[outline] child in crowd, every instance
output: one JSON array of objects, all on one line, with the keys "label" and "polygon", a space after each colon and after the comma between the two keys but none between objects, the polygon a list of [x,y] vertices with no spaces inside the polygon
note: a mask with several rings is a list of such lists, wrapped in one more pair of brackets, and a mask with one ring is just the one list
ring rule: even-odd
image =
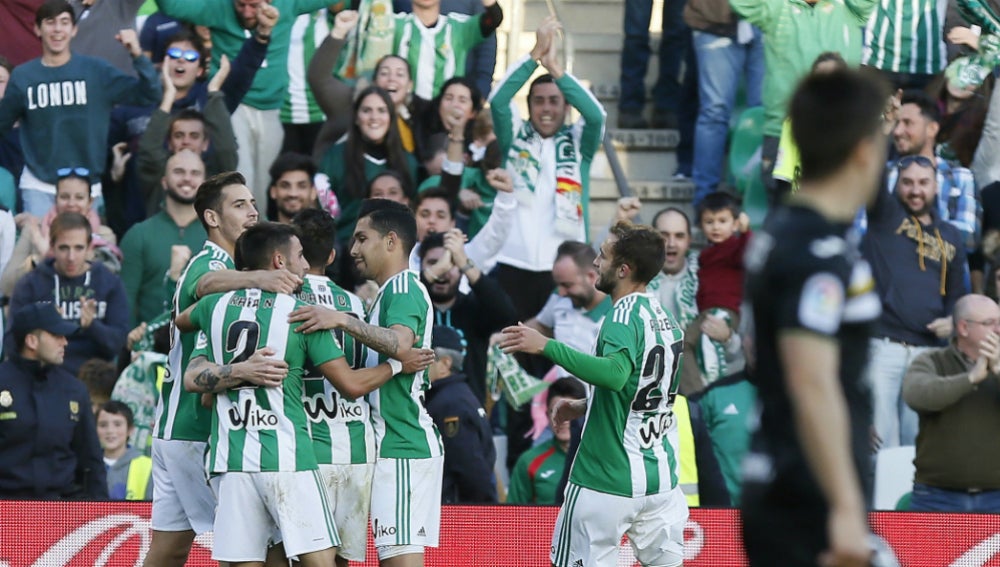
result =
[{"label": "child in crowd", "polygon": [[96,415],[99,408],[110,399],[117,377],[115,365],[108,361],[97,358],[92,358],[81,365],[77,374],[78,379],[87,387],[90,398],[94,415]]},{"label": "child in crowd", "polygon": [[107,468],[108,493],[112,500],[151,500],[153,491],[151,475],[152,467],[152,460],[137,449],[128,445],[129,436],[134,432],[133,413],[126,404],[118,401],[107,401],[99,407],[96,414],[97,433],[104,453],[104,461]]},{"label": "child in crowd", "polygon": [[[714,192],[705,196],[697,210],[699,225],[709,244],[699,254],[699,282],[696,298],[699,315],[689,326],[685,335],[685,373],[701,373],[701,378],[693,382],[685,379],[685,383],[700,383],[704,385],[728,374],[725,362],[726,348],[739,322],[739,311],[742,298],[744,275],[743,254],[750,235],[748,216],[741,211],[736,197],[726,192]],[[694,374],[688,374],[688,378],[694,378]]]}]

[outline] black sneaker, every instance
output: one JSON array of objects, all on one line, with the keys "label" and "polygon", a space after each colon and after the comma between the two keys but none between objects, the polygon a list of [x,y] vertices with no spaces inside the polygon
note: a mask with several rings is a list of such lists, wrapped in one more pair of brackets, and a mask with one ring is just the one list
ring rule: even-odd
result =
[{"label": "black sneaker", "polygon": [[640,111],[620,111],[618,117],[618,128],[623,129],[649,129],[649,124]]},{"label": "black sneaker", "polygon": [[652,129],[668,129],[672,130],[678,128],[678,122],[676,114],[672,111],[664,110],[655,110],[652,117]]}]

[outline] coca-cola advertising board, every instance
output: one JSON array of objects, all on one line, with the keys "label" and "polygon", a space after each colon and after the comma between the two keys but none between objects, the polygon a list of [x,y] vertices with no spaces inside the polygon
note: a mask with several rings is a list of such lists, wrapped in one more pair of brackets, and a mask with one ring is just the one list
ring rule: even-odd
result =
[{"label": "coca-cola advertising board", "polygon": [[[0,567],[123,567],[140,566],[150,541],[150,503],[13,502],[0,500]],[[531,567],[548,565],[551,530],[557,510],[551,507],[505,506],[445,506],[442,515],[441,547],[427,551],[427,566],[484,566]],[[927,514],[888,512],[871,514],[873,529],[890,544],[904,567],[1000,567],[1000,516],[968,514]],[[739,512],[727,509],[692,509],[685,535],[685,567],[722,567],[747,565],[740,541]],[[210,557],[211,535],[197,538],[187,565],[194,566],[214,565]],[[626,567],[638,565],[627,544],[620,549],[619,565]],[[368,562],[363,565],[378,565],[369,539]]]}]

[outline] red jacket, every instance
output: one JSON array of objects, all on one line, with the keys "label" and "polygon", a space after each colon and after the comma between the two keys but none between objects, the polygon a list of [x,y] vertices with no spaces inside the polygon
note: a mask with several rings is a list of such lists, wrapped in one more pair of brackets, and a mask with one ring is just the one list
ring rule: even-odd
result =
[{"label": "red jacket", "polygon": [[738,313],[742,302],[744,283],[744,273],[743,258],[745,248],[751,234],[748,230],[746,233],[737,233],[722,243],[710,245],[699,253],[698,289],[696,299],[699,312],[716,307],[726,308]]}]

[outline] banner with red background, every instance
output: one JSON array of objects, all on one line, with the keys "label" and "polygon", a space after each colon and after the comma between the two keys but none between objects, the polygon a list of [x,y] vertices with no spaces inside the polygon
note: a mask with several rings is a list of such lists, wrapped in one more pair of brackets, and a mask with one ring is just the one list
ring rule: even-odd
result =
[{"label": "banner with red background", "polygon": [[[13,502],[0,500],[0,567],[120,567],[140,565],[150,540],[150,503]],[[427,566],[484,566],[531,567],[548,565],[551,530],[558,509],[549,507],[507,506],[447,506],[443,509],[441,547],[427,551]],[[1000,567],[1000,516],[967,514],[929,514],[886,512],[871,515],[873,529],[892,546],[903,566],[936,567]],[[747,565],[740,541],[739,512],[727,509],[693,509],[686,531],[685,567],[722,567]],[[187,565],[196,566],[214,565],[210,558],[211,539],[210,534],[197,540]],[[628,545],[622,546],[618,564],[625,567],[637,565]],[[363,565],[378,565],[369,540],[369,561]]]}]

